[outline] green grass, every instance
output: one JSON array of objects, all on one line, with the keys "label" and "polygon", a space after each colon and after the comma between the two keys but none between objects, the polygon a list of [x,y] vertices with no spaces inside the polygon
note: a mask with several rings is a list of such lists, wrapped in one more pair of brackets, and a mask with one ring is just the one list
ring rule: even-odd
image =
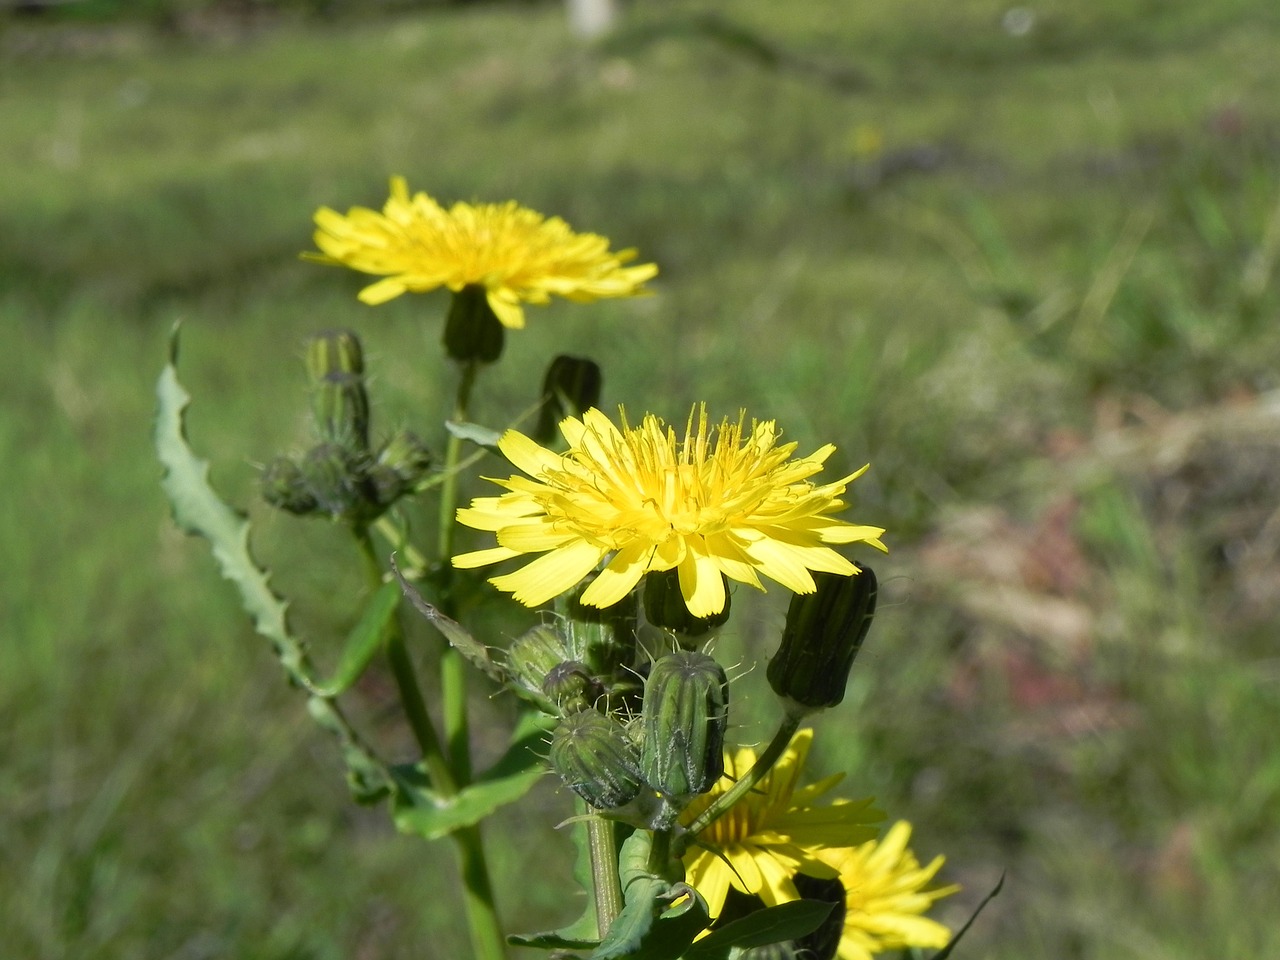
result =
[{"label": "green grass", "polygon": [[[442,297],[406,298],[373,310],[354,301],[362,278],[300,262],[315,206],[380,205],[392,172],[444,199],[515,199],[639,249],[663,268],[650,300],[535,309],[484,386],[478,417],[493,423],[528,400],[556,352],[588,353],[605,367],[606,400],[679,418],[694,400],[776,418],[802,447],[837,442],[836,469],[872,461],[853,515],[887,525],[894,552],[877,566],[888,596],[845,705],[820,720],[821,761],[916,824],[919,853],[945,852],[965,892],[942,915],[957,923],[1005,869],[1007,888],[974,928],[963,956],[1005,958],[1269,957],[1279,945],[1268,913],[1280,862],[1280,760],[1273,747],[1280,688],[1274,662],[1276,431],[1219,430],[1117,458],[1106,453],[1111,423],[1143,430],[1235,405],[1246,424],[1280,370],[1275,261],[1280,251],[1280,19],[1267,1],[1092,4],[1042,11],[1025,38],[1001,29],[1005,5],[985,2],[899,4],[734,0],[715,9],[820,69],[855,65],[871,86],[844,93],[811,74],[769,69],[679,24],[708,7],[687,3],[636,5],[632,26],[600,53],[575,46],[556,6],[494,7],[264,31],[237,44],[162,41],[144,33],[43,32],[8,24],[0,66],[0,315],[4,392],[0,700],[0,869],[13,892],[0,902],[7,951],[21,957],[403,957],[465,953],[448,850],[393,835],[383,812],[350,805],[331,743],[312,727],[202,548],[171,529],[148,442],[153,390],[171,324],[184,322],[182,375],[195,397],[190,433],[231,500],[252,504],[257,464],[304,441],[302,337],[320,326],[357,325],[373,358],[377,423],[414,426],[435,441],[451,380],[437,348]],[[510,929],[534,930],[573,912],[550,878],[569,875],[567,839],[549,830],[569,809],[550,784],[488,831]],[[337,532],[252,508],[259,542],[323,659],[352,616],[347,546]],[[760,601],[740,595],[735,627],[753,656],[765,658],[784,600],[777,589]],[[381,712],[389,688],[375,677],[360,693],[380,743],[404,743]],[[734,690],[749,717],[769,716],[759,668]],[[1076,572],[1033,575],[1036,543]],[[1090,618],[1082,635],[1064,627],[1058,601]],[[528,863],[550,864],[547,884],[528,884]],[[1058,535],[1046,517],[1066,503],[1069,520]],[[880,153],[858,152],[870,129],[884,142]]]}]

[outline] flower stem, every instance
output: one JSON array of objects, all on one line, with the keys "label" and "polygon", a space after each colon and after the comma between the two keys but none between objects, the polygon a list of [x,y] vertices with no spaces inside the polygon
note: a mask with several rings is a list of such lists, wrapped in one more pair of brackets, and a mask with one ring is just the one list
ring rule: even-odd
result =
[{"label": "flower stem", "polygon": [[[466,695],[465,664],[457,651],[448,646],[443,653],[440,662],[445,735],[456,779],[463,784],[470,781],[471,771]],[[445,616],[456,617],[457,612],[451,588],[452,574],[451,558],[453,550],[462,440],[458,435],[450,434],[447,444],[439,506],[437,541],[437,560],[440,565],[440,607]],[[468,416],[471,392],[480,368],[479,362],[472,360],[463,363],[452,418],[456,422],[465,422]]]},{"label": "flower stem", "polygon": [[[618,850],[616,840],[616,829],[614,823],[592,814],[585,820],[591,862],[593,893],[596,915],[598,937],[603,939],[623,907],[618,867]],[[587,809],[584,802],[578,801],[581,809]]]},{"label": "flower stem", "polygon": [[[469,781],[469,761],[465,768],[468,777],[458,777],[458,764],[450,764],[428,713],[423,695],[404,643],[404,636],[397,616],[390,621],[387,649],[389,661],[408,720],[428,771],[432,788],[443,797],[454,797]],[[497,915],[493,890],[479,826],[473,825],[452,833],[459,870],[463,883],[463,896],[474,956],[478,960],[505,960],[505,942]],[[354,531],[372,583],[376,586],[382,583],[383,574],[367,527],[357,527]]]},{"label": "flower stem", "polygon": [[787,747],[803,719],[803,715],[787,713],[783,719],[774,737],[749,771],[731,788],[710,804],[688,827],[683,835],[687,837],[695,836],[731,809],[745,795],[752,790],[775,765]]}]

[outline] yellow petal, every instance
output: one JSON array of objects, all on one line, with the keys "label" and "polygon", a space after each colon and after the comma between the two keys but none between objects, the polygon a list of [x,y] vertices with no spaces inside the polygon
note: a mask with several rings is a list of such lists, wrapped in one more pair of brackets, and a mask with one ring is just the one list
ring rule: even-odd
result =
[{"label": "yellow petal", "polygon": [[573,588],[595,567],[606,551],[584,541],[574,541],[542,556],[511,574],[493,578],[489,581],[501,590],[512,592],[516,600],[528,606],[537,606]]}]

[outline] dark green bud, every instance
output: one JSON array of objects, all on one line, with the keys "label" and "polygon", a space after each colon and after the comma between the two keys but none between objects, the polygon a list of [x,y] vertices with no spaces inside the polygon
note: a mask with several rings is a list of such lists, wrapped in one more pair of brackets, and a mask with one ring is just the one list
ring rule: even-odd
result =
[{"label": "dark green bud", "polygon": [[414,491],[429,469],[432,461],[431,453],[418,437],[410,431],[402,430],[392,436],[382,448],[368,473],[379,503],[387,507],[403,496]]},{"label": "dark green bud", "polygon": [[681,650],[659,658],[652,666],[645,686],[641,770],[647,782],[665,798],[678,804],[707,791],[720,779],[724,771],[723,746],[728,706],[728,683],[724,669],[711,657],[700,652]]},{"label": "dark green bud", "polygon": [[334,517],[361,522],[367,522],[381,512],[372,495],[371,486],[366,477],[362,458],[346,446],[331,443],[318,445],[308,453],[300,467],[308,489],[315,498],[318,509]]},{"label": "dark green bud", "polygon": [[485,286],[471,284],[453,293],[445,325],[444,338],[445,349],[450,357],[461,362],[475,361],[491,363],[500,358],[504,344],[504,328],[489,304]]},{"label": "dark green bud", "polygon": [[302,470],[296,462],[286,457],[278,457],[264,469],[261,479],[261,487],[263,495],[267,502],[278,508],[294,514],[303,515],[313,512],[317,509],[317,501],[308,484]]},{"label": "dark green bud", "polygon": [[625,805],[637,797],[644,786],[639,773],[637,750],[620,722],[593,709],[566,716],[553,732],[549,755],[550,765],[567,785],[593,807],[607,810]]},{"label": "dark green bud", "polygon": [[602,376],[600,366],[589,359],[560,355],[553,359],[545,374],[542,390],[542,404],[534,438],[545,443],[555,437],[557,424],[567,416],[578,416],[584,411],[599,404],[602,386]]},{"label": "dark green bud", "polygon": [[341,445],[358,452],[365,452],[368,448],[369,420],[369,403],[362,376],[357,374],[333,372],[314,382],[312,389],[312,407],[318,434],[325,443]]},{"label": "dark green bud", "polygon": [[730,612],[730,597],[726,590],[724,607],[720,613],[704,618],[695,617],[689,612],[680,588],[678,570],[674,568],[666,571],[645,574],[643,598],[645,616],[649,623],[673,632],[678,639],[699,637],[727,622]]},{"label": "dark green bud", "polygon": [[842,701],[852,665],[870,627],[876,606],[877,581],[871,569],[857,565],[859,573],[849,576],[826,573],[815,573],[816,592],[792,597],[779,649],[767,667],[767,678],[774,692],[788,702],[793,712],[804,713],[837,705]]},{"label": "dark green bud", "polygon": [[592,708],[604,693],[603,687],[589,672],[584,664],[578,661],[564,661],[551,669],[544,678],[542,685],[542,692],[557,705],[564,714],[575,713]]}]

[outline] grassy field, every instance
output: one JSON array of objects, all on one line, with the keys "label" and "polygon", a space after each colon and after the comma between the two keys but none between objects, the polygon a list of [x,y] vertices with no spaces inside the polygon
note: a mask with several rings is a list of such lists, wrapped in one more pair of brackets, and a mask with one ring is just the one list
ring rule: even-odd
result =
[{"label": "grassy field", "polygon": [[[888,595],[845,704],[819,721],[820,763],[914,824],[920,854],[948,853],[947,877],[966,886],[939,914],[958,924],[1004,870],[1005,887],[960,954],[988,958],[1259,958],[1280,954],[1272,903],[1280,877],[1280,658],[1280,294],[1280,17],[1270,0],[1042,4],[730,0],[708,3],[635,4],[622,32],[599,49],[576,44],[557,5],[490,6],[367,21],[280,25],[163,40],[133,27],[0,27],[0,357],[4,640],[0,641],[0,929],[14,958],[357,958],[465,956],[448,851],[394,834],[383,812],[350,804],[332,745],[312,724],[200,545],[174,531],[147,436],[169,328],[181,319],[192,437],[226,496],[252,510],[259,545],[319,646],[349,625],[357,590],[339,532],[272,514],[254,500],[258,464],[301,444],[306,420],[301,340],[321,326],[357,326],[373,359],[377,423],[412,426],[436,442],[452,379],[437,346],[443,298],[404,298],[375,309],[355,302],[361,278],[299,261],[316,206],[381,205],[391,173],[443,199],[518,200],[639,250],[662,269],[648,300],[538,308],[484,383],[477,419],[494,424],[532,399],[546,362],[560,351],[591,355],[605,368],[606,401],[681,419],[695,400],[778,420],[803,449],[836,441],[835,470],[871,461],[853,516],[888,527],[892,554],[877,566]],[[569,805],[549,784],[489,829],[504,916],[512,930],[540,929],[575,912],[555,878],[569,875],[567,840],[549,830]],[[765,658],[785,600],[780,591],[737,599],[736,631],[753,658]],[[375,675],[360,692],[389,750],[400,736],[377,712],[387,684]],[[768,709],[759,669],[734,688],[738,701]],[[766,40],[763,49],[732,38],[726,22]]]}]

